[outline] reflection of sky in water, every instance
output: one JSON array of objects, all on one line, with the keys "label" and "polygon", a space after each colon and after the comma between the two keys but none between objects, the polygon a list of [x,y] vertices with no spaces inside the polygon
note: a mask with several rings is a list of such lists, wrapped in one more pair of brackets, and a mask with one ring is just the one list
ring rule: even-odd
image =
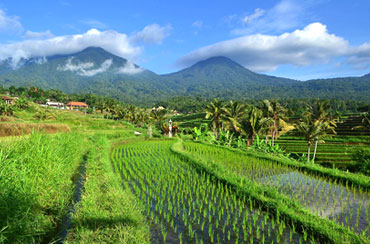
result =
[{"label": "reflection of sky in water", "polygon": [[[289,173],[277,174],[255,179],[256,182],[266,185],[276,186],[278,191],[292,197],[303,205],[310,209],[315,213],[323,217],[326,217],[330,219],[335,219],[341,223],[343,223],[358,232],[365,230],[369,223],[366,219],[366,213],[370,214],[369,193],[341,185],[328,182],[317,178],[297,172],[291,172]],[[358,227],[356,224],[358,218]]]}]

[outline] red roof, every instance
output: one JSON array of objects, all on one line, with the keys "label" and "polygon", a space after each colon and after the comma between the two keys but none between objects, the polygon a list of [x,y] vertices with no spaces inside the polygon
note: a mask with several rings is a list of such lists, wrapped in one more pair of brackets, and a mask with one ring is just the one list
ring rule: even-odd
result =
[{"label": "red roof", "polygon": [[14,98],[7,96],[1,95],[1,98],[4,100],[14,100]]},{"label": "red roof", "polygon": [[83,107],[87,107],[89,106],[85,103],[81,102],[70,102],[66,105],[69,106],[76,106]]}]

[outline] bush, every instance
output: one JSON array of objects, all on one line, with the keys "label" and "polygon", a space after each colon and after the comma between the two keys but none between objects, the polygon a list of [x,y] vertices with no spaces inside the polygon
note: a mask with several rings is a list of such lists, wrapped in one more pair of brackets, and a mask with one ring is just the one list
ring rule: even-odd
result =
[{"label": "bush", "polygon": [[370,175],[370,148],[363,147],[356,150],[352,155],[352,160],[356,162],[355,169],[365,174]]}]

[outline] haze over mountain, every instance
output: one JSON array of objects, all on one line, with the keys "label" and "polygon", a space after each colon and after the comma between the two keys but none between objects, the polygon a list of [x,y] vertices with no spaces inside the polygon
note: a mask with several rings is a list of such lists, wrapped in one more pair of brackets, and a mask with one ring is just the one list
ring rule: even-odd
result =
[{"label": "haze over mountain", "polygon": [[26,60],[21,60],[16,63],[9,59],[0,63],[0,84],[7,86],[36,86],[46,89],[58,89],[67,93],[94,93],[112,97],[130,103],[141,105],[150,105],[161,100],[180,95],[200,96],[207,98],[237,99],[292,98],[312,97],[363,100],[370,98],[370,74],[360,77],[352,77],[311,80],[305,82],[255,73],[226,57],[213,57],[199,62],[185,69],[174,73],[163,75],[158,75],[135,64],[123,58],[114,55],[99,47],[90,47],[80,52],[68,55],[59,55],[47,57],[37,57]]}]

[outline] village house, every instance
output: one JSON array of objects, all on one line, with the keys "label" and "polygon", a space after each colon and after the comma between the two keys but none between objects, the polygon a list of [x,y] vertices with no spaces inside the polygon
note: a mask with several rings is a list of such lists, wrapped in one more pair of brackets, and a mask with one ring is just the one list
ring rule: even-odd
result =
[{"label": "village house", "polygon": [[66,107],[71,110],[76,109],[88,108],[88,105],[86,103],[80,102],[68,102],[70,103],[66,104]]},{"label": "village house", "polygon": [[15,102],[15,98],[9,97],[10,96],[1,95],[0,98],[5,101],[6,104],[14,104]]},{"label": "village house", "polygon": [[53,102],[49,101],[45,103],[47,104],[46,105],[50,107],[62,109],[64,109],[64,104],[59,102]]}]

